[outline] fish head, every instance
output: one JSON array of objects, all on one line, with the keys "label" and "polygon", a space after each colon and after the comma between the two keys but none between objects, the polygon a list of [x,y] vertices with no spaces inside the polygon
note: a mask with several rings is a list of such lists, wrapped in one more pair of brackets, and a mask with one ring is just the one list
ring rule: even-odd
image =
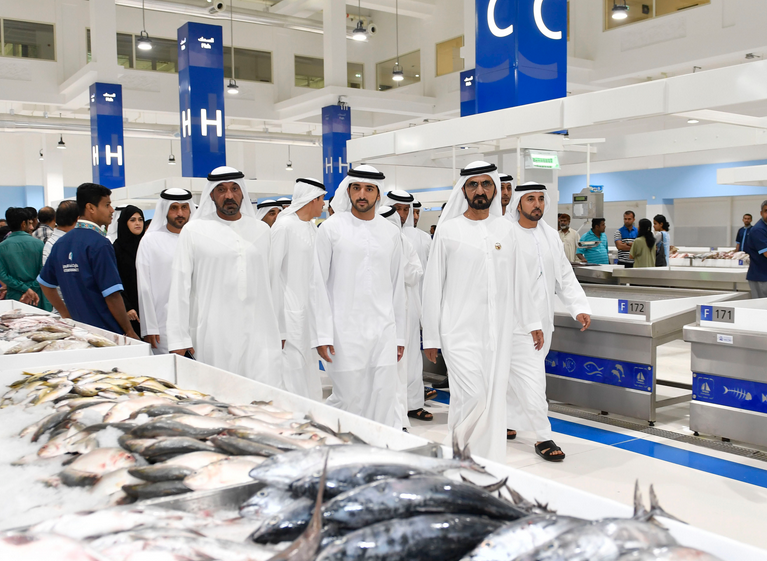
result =
[{"label": "fish head", "polygon": [[285,489],[269,486],[265,486],[254,494],[247,502],[243,504],[241,511],[247,514],[247,518],[266,518],[277,513],[287,506],[296,501],[291,492]]}]

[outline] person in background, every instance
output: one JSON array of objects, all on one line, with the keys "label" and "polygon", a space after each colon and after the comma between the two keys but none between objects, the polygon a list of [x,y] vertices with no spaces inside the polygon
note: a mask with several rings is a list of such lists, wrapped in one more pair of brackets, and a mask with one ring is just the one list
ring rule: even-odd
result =
[{"label": "person in background", "polygon": [[56,217],[54,209],[46,206],[40,209],[37,216],[38,216],[39,225],[32,233],[33,236],[41,241],[45,244],[53,233],[56,222]]},{"label": "person in background", "polygon": [[117,238],[113,243],[117,265],[124,289],[122,295],[127,313],[134,331],[140,334],[140,319],[138,313],[139,308],[136,261],[139,244],[144,234],[144,216],[142,210],[129,204],[122,212],[118,220]]},{"label": "person in background", "polygon": [[333,208],[332,209],[332,204],[334,197],[331,197],[328,201],[327,205],[328,205],[327,211],[328,215],[328,217],[332,216],[335,212]]},{"label": "person in background", "polygon": [[656,257],[656,250],[655,246],[656,240],[652,230],[652,222],[648,219],[644,218],[639,221],[638,234],[631,246],[630,255],[633,262],[633,267],[638,268],[642,268],[655,267]]},{"label": "person in background", "polygon": [[670,226],[664,215],[658,214],[653,218],[653,228],[655,232],[656,246],[656,262],[655,266],[668,266],[670,263],[670,241],[669,230]]},{"label": "person in background", "polygon": [[435,233],[436,225],[432,225],[431,224],[429,233],[432,239]]},{"label": "person in background", "polygon": [[739,229],[736,236],[736,251],[745,251],[745,240],[750,231],[752,227],[752,222],[753,218],[752,215],[747,213],[743,215],[742,221],[744,226]]},{"label": "person in background", "polygon": [[12,231],[0,245],[0,280],[7,288],[6,298],[47,310],[51,310],[50,304],[43,295],[39,284],[36,280],[42,266],[42,256],[43,244],[28,233],[28,213],[26,209],[12,207],[6,210],[6,220]]},{"label": "person in background", "polygon": [[42,264],[44,265],[49,257],[54,244],[63,236],[74,228],[79,217],[79,210],[76,201],[72,200],[65,200],[60,203],[56,211],[55,218],[56,226],[51,235],[45,243],[43,251]]},{"label": "person in background", "polygon": [[638,234],[638,229],[634,226],[635,218],[635,213],[629,209],[623,214],[624,226],[615,231],[614,238],[615,244],[618,250],[618,265],[622,265],[627,268],[633,267],[633,261],[630,256],[631,245]]},{"label": "person in background", "polygon": [[39,224],[38,218],[38,214],[37,210],[33,207],[27,207],[24,209],[27,213],[28,218],[27,221],[27,232],[31,234],[36,230]]},{"label": "person in background", "polygon": [[606,222],[604,218],[596,218],[592,220],[592,228],[585,234],[581,237],[580,242],[587,242],[596,241],[601,242],[592,248],[578,248],[576,255],[581,261],[593,264],[609,264],[607,238],[605,233],[606,227]]},{"label": "person in background", "polygon": [[[78,187],[76,198],[80,216],[75,228],[56,242],[38,278],[43,292],[63,318],[69,318],[116,333],[123,333],[130,338],[139,339],[131,325],[121,294],[123,287],[117,267],[114,250],[105,235],[104,227],[111,223],[114,211],[111,205],[111,190],[101,185],[85,182]],[[64,299],[55,290],[60,287]]]},{"label": "person in background", "polygon": [[512,186],[513,176],[506,174],[500,174],[501,188],[500,192],[501,196],[501,203],[503,216],[507,218],[510,216],[507,212],[507,207],[511,201],[512,197]]},{"label": "person in background", "polygon": [[576,262],[576,255],[580,238],[579,234],[570,228],[571,217],[565,213],[560,214],[558,219],[559,227],[559,236],[564,246],[565,254],[567,258],[571,263]]},{"label": "person in background", "polygon": [[271,228],[280,212],[283,210],[282,202],[269,199],[256,204],[256,219],[264,222]]},{"label": "person in background", "polygon": [[750,262],[747,277],[751,291],[752,298],[767,298],[767,199],[761,203],[761,218],[750,230],[744,242],[744,250],[750,255]]}]

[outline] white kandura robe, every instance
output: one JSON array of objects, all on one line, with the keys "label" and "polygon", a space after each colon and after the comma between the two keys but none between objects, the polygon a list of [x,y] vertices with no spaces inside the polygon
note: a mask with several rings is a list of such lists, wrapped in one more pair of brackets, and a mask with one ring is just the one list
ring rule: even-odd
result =
[{"label": "white kandura robe", "polygon": [[507,220],[491,214],[489,218],[479,221],[470,220],[462,215],[440,224],[432,246],[424,282],[422,319],[424,348],[441,348],[450,376],[451,400],[448,417],[449,439],[454,433],[460,444],[470,443],[471,452],[495,461],[504,461],[506,448],[506,391],[512,354],[509,342],[516,324],[520,322],[528,333],[541,327],[539,317],[529,296],[529,282],[513,225]]},{"label": "white kandura robe", "polygon": [[[404,276],[406,299],[406,338],[404,354],[398,365],[398,373],[400,380],[400,400],[406,412],[422,408],[424,404],[424,391],[422,377],[422,358],[420,346],[420,324],[421,306],[420,289],[424,272],[418,255],[409,239],[403,233],[401,237],[403,254]],[[413,380],[413,365],[416,362],[421,365],[419,380]],[[418,389],[414,397],[412,389],[413,381]],[[409,422],[405,417],[403,424],[409,427]]]},{"label": "white kandura robe", "polygon": [[333,384],[333,394],[327,399],[328,404],[396,428],[401,428],[404,412],[398,400],[397,346],[405,346],[406,318],[404,276],[401,237],[398,228],[379,215],[369,221],[357,219],[351,212],[337,212],[324,222],[317,235],[316,254],[318,268],[314,283],[313,298],[316,308],[316,332],[311,346],[334,345],[335,354],[325,368]]},{"label": "white kandura robe", "polygon": [[236,221],[224,221],[215,214],[190,221],[182,230],[173,264],[172,280],[167,323],[169,350],[195,347],[196,360],[282,389],[281,362],[281,341],[284,337],[284,326],[280,325],[273,303],[272,286],[277,280],[270,275],[270,229],[266,224],[246,214]]},{"label": "white kandura robe", "polygon": [[286,342],[282,353],[283,365],[283,377],[285,388],[292,393],[318,401],[322,401],[322,387],[319,366],[319,358],[311,343],[312,326],[314,321],[310,295],[311,283],[315,268],[315,245],[317,234],[317,228],[313,222],[301,220],[296,214],[289,214],[278,219],[271,229],[271,267],[279,276],[279,282],[275,287],[274,296],[276,310],[284,310],[286,335]]},{"label": "white kandura robe", "polygon": [[164,229],[148,233],[142,238],[137,254],[136,262],[139,305],[139,313],[142,337],[149,335],[158,335],[160,340],[157,348],[152,350],[155,355],[168,354],[168,343],[166,326],[171,287],[173,260],[180,235]]},{"label": "white kandura robe", "polygon": [[518,247],[527,264],[525,269],[528,273],[531,290],[530,299],[540,314],[543,326],[545,344],[541,350],[536,350],[522,327],[517,326],[512,337],[513,359],[511,365],[507,395],[507,429],[534,432],[538,442],[550,441],[553,437],[547,414],[545,359],[550,349],[554,326],[554,298],[558,296],[574,319],[580,313],[592,314],[584,292],[573,272],[572,267],[564,252],[564,247],[557,232],[541,220],[535,228],[530,229],[524,228],[514,221],[514,227],[519,243]]}]

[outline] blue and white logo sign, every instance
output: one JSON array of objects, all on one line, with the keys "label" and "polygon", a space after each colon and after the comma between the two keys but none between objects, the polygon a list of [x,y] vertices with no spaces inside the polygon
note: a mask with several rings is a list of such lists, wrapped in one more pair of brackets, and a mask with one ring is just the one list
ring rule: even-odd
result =
[{"label": "blue and white logo sign", "polygon": [[620,299],[619,298],[618,305],[618,313],[627,314],[629,313],[628,300]]},{"label": "blue and white logo sign", "polygon": [[545,369],[547,374],[567,377],[592,382],[651,392],[653,385],[653,370],[652,366],[596,357],[591,357],[556,351],[549,351],[545,361]]},{"label": "blue and white logo sign", "polygon": [[351,109],[337,105],[322,107],[323,157],[323,182],[327,190],[326,199],[331,198],[340,182],[345,178],[349,167],[346,155],[346,144],[351,138]]},{"label": "blue and white logo sign", "polygon": [[460,73],[461,84],[460,89],[460,101],[461,117],[477,114],[476,93],[476,73],[474,69],[470,70],[467,70]]},{"label": "blue and white logo sign", "polygon": [[553,99],[566,96],[567,52],[566,28],[567,24],[567,0],[476,0],[476,86],[477,112],[484,112]]},{"label": "blue and white logo sign", "polygon": [[93,178],[94,183],[103,185],[111,189],[125,186],[125,173],[122,98],[122,87],[118,84],[97,83],[90,85],[91,155]]},{"label": "blue and white logo sign", "polygon": [[222,30],[220,26],[190,22],[178,29],[178,55],[182,162],[182,173],[184,177],[206,177],[214,168],[226,165],[223,52]]},{"label": "blue and white logo sign", "polygon": [[713,321],[713,306],[703,305],[700,308],[700,316],[701,321]]}]

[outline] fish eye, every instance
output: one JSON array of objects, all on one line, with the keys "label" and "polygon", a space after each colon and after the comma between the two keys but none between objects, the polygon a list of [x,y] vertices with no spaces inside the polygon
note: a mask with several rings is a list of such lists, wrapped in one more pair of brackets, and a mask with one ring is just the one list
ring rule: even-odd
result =
[{"label": "fish eye", "polygon": [[274,516],[269,520],[268,524],[271,525],[275,525],[279,523],[280,521],[280,517],[278,516]]},{"label": "fish eye", "polygon": [[267,492],[263,490],[257,493],[257,496],[262,497],[263,497],[267,496]]}]

